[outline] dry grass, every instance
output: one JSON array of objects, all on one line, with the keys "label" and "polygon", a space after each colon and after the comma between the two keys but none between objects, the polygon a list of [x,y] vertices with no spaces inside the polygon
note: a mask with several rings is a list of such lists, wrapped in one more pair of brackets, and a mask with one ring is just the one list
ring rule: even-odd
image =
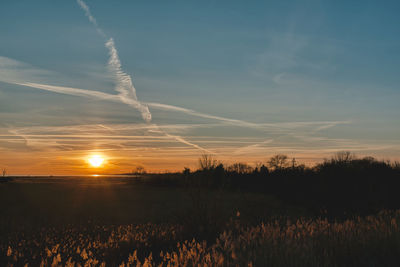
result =
[{"label": "dry grass", "polygon": [[396,212],[382,212],[378,215],[332,223],[322,219],[302,219],[291,221],[278,220],[250,227],[240,224],[240,217],[231,220],[213,244],[208,244],[204,241],[189,240],[181,241],[182,226],[149,224],[141,225],[129,225],[106,227],[67,227],[61,230],[51,229],[43,229],[35,234],[28,236],[21,233],[2,241],[0,248],[2,266],[23,266],[26,262],[31,266],[178,266],[400,266],[400,211]]}]

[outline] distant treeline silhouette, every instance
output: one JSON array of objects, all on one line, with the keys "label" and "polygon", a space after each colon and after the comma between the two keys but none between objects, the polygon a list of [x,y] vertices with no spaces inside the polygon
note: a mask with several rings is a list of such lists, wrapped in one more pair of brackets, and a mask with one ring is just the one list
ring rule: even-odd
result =
[{"label": "distant treeline silhouette", "polygon": [[371,157],[358,158],[349,152],[339,152],[330,159],[326,159],[324,162],[311,167],[296,163],[295,159],[289,160],[286,155],[276,155],[270,159],[266,165],[259,164],[255,168],[243,163],[236,163],[232,165],[226,166],[216,160],[210,155],[202,155],[199,161],[200,168],[195,171],[185,168],[182,173],[156,175],[143,179],[143,182],[150,183],[154,185],[194,187],[210,190],[229,190],[260,193],[272,195],[287,204],[301,207],[313,214],[324,214],[335,217],[353,214],[363,215],[377,212],[383,209],[400,209],[400,162],[379,161]]}]

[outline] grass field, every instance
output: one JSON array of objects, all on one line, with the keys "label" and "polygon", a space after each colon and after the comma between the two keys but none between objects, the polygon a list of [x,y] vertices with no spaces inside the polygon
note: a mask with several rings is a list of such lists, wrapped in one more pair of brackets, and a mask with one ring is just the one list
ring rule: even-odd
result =
[{"label": "grass field", "polygon": [[120,266],[217,266],[397,266],[400,261],[400,212],[388,212],[364,218],[358,217],[339,222],[330,222],[323,219],[308,217],[306,213],[293,207],[286,207],[271,196],[247,193],[197,190],[179,187],[151,186],[139,182],[135,177],[32,177],[28,178],[17,178],[10,182],[0,184],[1,217],[0,266],[52,266]]},{"label": "grass field", "polygon": [[149,186],[137,182],[135,177],[92,177],[87,177],[36,177],[16,178],[12,182],[0,183],[1,225],[3,232],[24,227],[32,227],[54,225],[58,226],[74,223],[85,223],[90,221],[106,225],[110,224],[170,223],[188,216],[194,209],[198,211],[205,209],[211,212],[217,212],[219,217],[229,218],[238,210],[242,211],[243,215],[250,218],[255,217],[269,216],[273,212],[285,212],[283,206],[274,198],[260,194],[240,193],[230,192],[197,190],[175,187]]}]

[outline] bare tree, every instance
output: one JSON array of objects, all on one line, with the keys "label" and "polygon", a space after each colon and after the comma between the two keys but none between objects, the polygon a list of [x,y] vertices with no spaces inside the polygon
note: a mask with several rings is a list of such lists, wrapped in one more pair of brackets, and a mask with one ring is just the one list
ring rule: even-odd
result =
[{"label": "bare tree", "polygon": [[200,158],[199,157],[199,162],[200,170],[207,170],[214,169],[217,165],[217,160],[214,159],[212,155],[208,154],[202,154]]},{"label": "bare tree", "polygon": [[229,171],[238,173],[242,174],[247,173],[251,173],[253,170],[253,168],[247,164],[245,163],[234,163],[234,164],[228,167],[228,169]]},{"label": "bare tree", "polygon": [[144,167],[142,166],[138,166],[131,172],[134,174],[146,174],[146,171]]},{"label": "bare tree", "polygon": [[268,162],[269,167],[275,169],[280,169],[284,168],[288,166],[288,158],[286,155],[280,154],[278,154],[274,156],[270,158],[270,159]]},{"label": "bare tree", "polygon": [[348,163],[355,159],[356,159],[355,155],[349,151],[339,151],[332,157],[332,161],[334,162],[341,163]]}]

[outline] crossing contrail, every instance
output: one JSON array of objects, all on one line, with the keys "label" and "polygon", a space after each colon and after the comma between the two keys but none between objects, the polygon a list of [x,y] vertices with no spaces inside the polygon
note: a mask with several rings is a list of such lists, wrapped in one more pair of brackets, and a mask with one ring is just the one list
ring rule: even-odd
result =
[{"label": "crossing contrail", "polygon": [[104,31],[99,27],[97,22],[95,18],[91,13],[90,9],[86,3],[82,0],[77,0],[77,2],[81,8],[85,11],[85,14],[101,36],[108,39],[105,44],[106,48],[108,48],[109,52],[108,68],[113,77],[116,84],[115,89],[119,94],[121,102],[128,104],[134,107],[141,113],[142,117],[146,122],[150,122],[152,117],[148,107],[139,101],[136,94],[136,90],[133,84],[131,76],[126,73],[122,70],[121,64],[115,44],[113,38],[108,38]]},{"label": "crossing contrail", "polygon": [[[63,92],[60,87],[54,86],[51,88],[47,85],[21,84],[22,85],[30,86],[47,90],[52,90],[61,93],[66,93],[85,96],[88,97],[92,96],[103,99],[122,102],[136,108],[141,114],[144,121],[150,123],[152,119],[152,116],[147,105],[138,100],[135,87],[134,87],[131,76],[122,70],[121,64],[113,38],[108,38],[104,31],[99,27],[96,19],[91,13],[89,6],[82,0],[77,0],[77,2],[81,8],[85,11],[85,14],[101,36],[108,39],[105,44],[109,51],[108,69],[113,76],[115,83],[115,89],[118,93],[118,95],[113,95],[94,91],[75,88],[65,88]],[[152,125],[161,133],[170,138],[182,143],[204,151],[211,152],[201,147],[186,140],[180,136],[171,135],[161,129],[155,124]]]}]

